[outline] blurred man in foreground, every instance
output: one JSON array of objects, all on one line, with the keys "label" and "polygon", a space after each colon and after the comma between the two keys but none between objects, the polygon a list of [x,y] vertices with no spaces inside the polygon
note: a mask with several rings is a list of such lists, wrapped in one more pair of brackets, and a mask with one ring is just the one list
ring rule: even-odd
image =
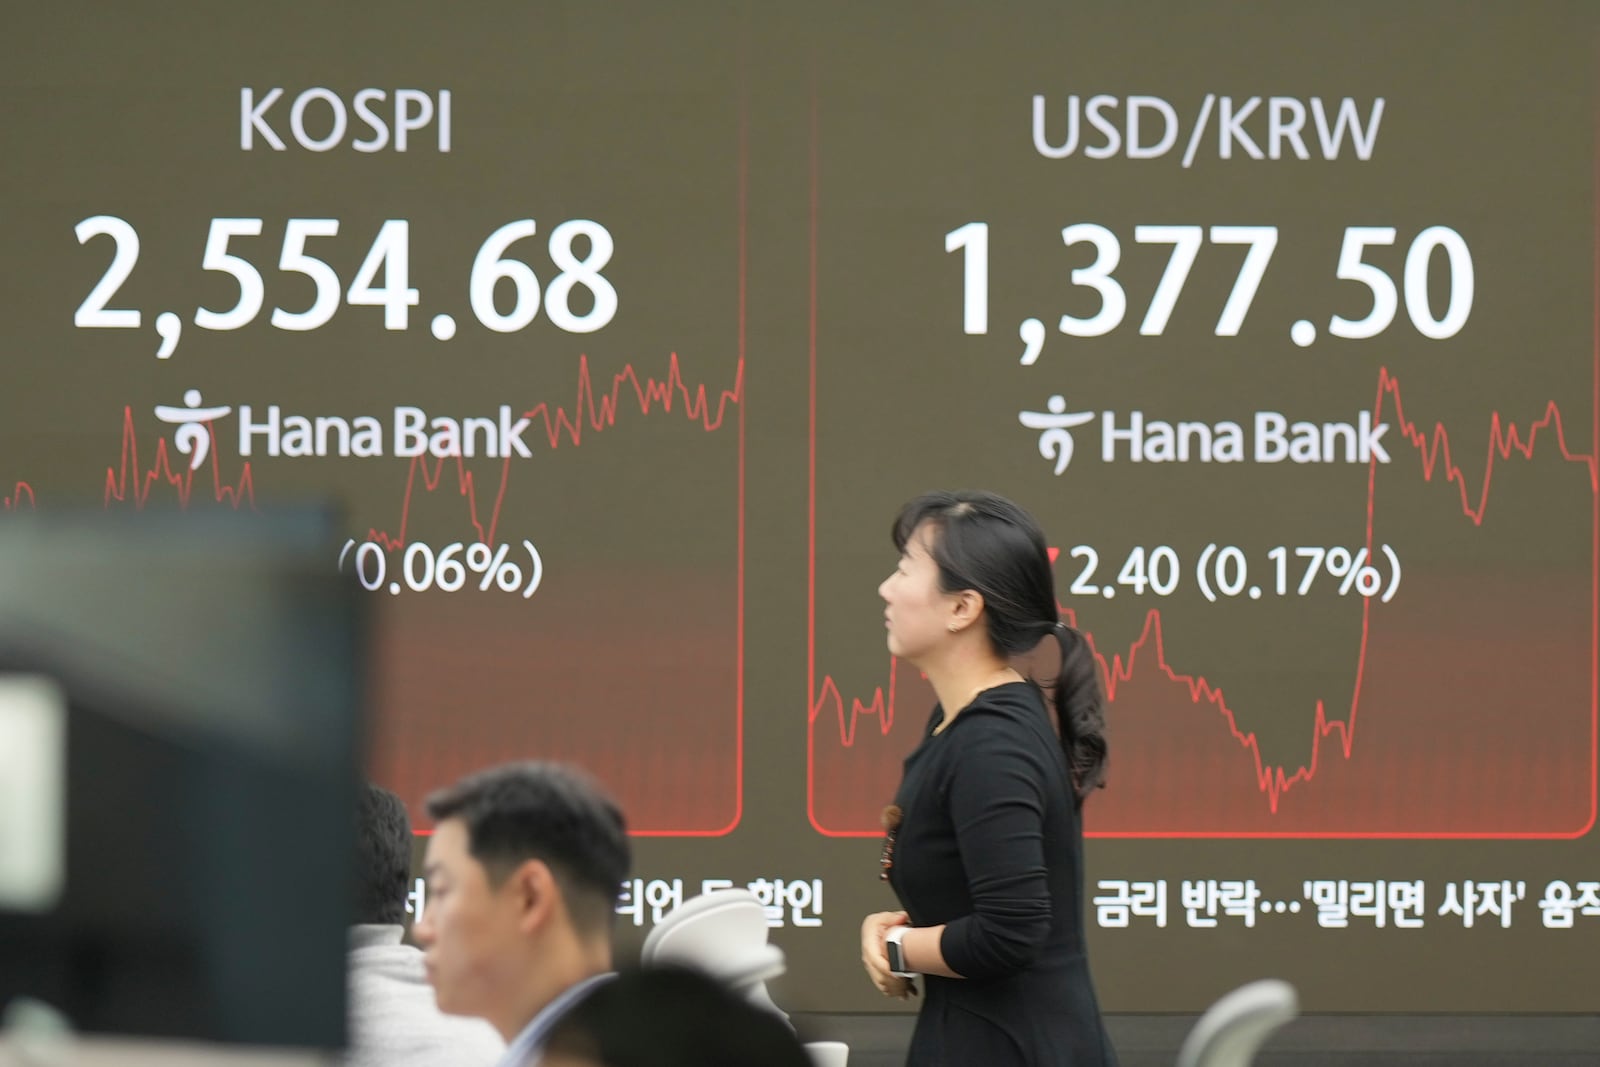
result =
[{"label": "blurred man in foreground", "polygon": [[428,798],[427,811],[436,824],[426,852],[427,906],[414,929],[442,1010],[485,1018],[508,1043],[502,1067],[530,1067],[537,1062],[551,1027],[589,992],[612,976],[612,939],[616,901],[632,860],[622,812],[590,779],[575,770],[552,763],[523,762],[483,770]]}]

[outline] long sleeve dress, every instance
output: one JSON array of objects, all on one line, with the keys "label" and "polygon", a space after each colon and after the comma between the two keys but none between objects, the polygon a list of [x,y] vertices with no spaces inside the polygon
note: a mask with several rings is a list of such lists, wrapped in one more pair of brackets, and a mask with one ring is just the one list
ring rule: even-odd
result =
[{"label": "long sleeve dress", "polygon": [[1117,1062],[1104,1028],[1086,957],[1083,933],[1082,828],[1065,759],[1038,686],[1018,681],[985,690],[939,734],[932,731],[944,715],[936,707],[921,745],[907,758],[895,802],[902,812],[893,841],[888,879],[915,927],[946,925],[940,944],[945,963],[964,978],[920,977],[925,994],[907,1060],[908,1067],[1109,1067]]}]

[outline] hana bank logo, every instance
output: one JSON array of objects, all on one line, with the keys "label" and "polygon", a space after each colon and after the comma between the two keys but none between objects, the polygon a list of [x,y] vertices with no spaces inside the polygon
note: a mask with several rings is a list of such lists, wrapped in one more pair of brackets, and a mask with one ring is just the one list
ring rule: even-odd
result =
[{"label": "hana bank logo", "polygon": [[179,452],[190,457],[189,468],[192,472],[203,463],[209,452],[211,437],[208,422],[228,415],[232,410],[231,406],[201,407],[202,395],[198,389],[190,389],[184,395],[184,408],[158,404],[154,409],[155,416],[161,421],[179,426],[174,435],[174,443]]},{"label": "hana bank logo", "polygon": [[1047,403],[1048,412],[1026,411],[1019,413],[1019,420],[1025,428],[1041,431],[1038,447],[1042,457],[1055,462],[1054,472],[1057,476],[1063,473],[1072,459],[1074,448],[1074,439],[1070,431],[1093,420],[1097,414],[1092,411],[1066,413],[1066,399],[1058,394],[1050,397]]},{"label": "hana bank logo", "polygon": [[1052,395],[1047,402],[1048,411],[1021,411],[1018,418],[1023,427],[1039,433],[1038,454],[1053,462],[1055,475],[1062,475],[1071,461],[1075,447],[1071,429],[1094,421],[1098,415],[1100,423],[1100,455],[1102,462],[1176,463],[1355,464],[1388,463],[1392,460],[1382,440],[1389,427],[1370,410],[1359,409],[1352,419],[1329,421],[1298,420],[1281,411],[1257,410],[1237,419],[1171,421],[1147,416],[1142,410],[1067,412],[1064,396]]}]

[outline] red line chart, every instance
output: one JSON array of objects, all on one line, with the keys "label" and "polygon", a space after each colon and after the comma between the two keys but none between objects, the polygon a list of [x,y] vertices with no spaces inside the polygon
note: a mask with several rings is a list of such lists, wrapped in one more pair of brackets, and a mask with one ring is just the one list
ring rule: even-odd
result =
[{"label": "red line chart", "polygon": [[[1204,675],[1179,669],[1170,658],[1160,609],[1147,612],[1141,633],[1120,652],[1102,649],[1092,633],[1086,634],[1101,668],[1110,703],[1144,665],[1180,688],[1189,702],[1214,710],[1217,739],[1228,737],[1252,757],[1255,787],[1267,809],[1276,815],[1287,792],[1312,782],[1333,758],[1351,759],[1355,752],[1370,643],[1372,602],[1362,601],[1362,636],[1354,668],[1354,693],[1346,716],[1334,717],[1321,699],[1316,703],[1310,724],[1310,752],[1302,763],[1276,764],[1263,757],[1257,735],[1242,728],[1220,685]],[[1386,368],[1380,368],[1373,411],[1376,422],[1391,408],[1395,425],[1417,459],[1416,469],[1425,483],[1440,480],[1459,489],[1460,516],[1475,527],[1483,525],[1496,475],[1508,462],[1531,461],[1542,448],[1580,469],[1592,499],[1600,499],[1600,472],[1594,452],[1578,451],[1569,440],[1559,404],[1551,400],[1537,417],[1518,424],[1496,410],[1488,416],[1482,478],[1475,489],[1454,456],[1449,430],[1438,422],[1427,430],[1406,416],[1399,379]],[[832,676],[811,674],[808,803],[815,828],[830,835],[871,836],[879,831],[863,827],[841,830],[822,826],[816,818],[816,747],[820,733],[846,750],[855,747],[864,720],[871,720],[866,729],[886,736],[895,724],[898,664],[891,656],[888,686],[876,688],[869,699],[845,699]],[[1366,510],[1367,548],[1372,549],[1378,462],[1369,464]],[[1064,618],[1076,625],[1076,613],[1063,607]],[[1105,836],[1148,836],[1134,833]]]}]

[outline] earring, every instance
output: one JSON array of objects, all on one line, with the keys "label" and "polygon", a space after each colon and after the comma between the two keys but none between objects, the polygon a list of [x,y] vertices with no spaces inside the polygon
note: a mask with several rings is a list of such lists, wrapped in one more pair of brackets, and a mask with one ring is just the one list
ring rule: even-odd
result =
[{"label": "earring", "polygon": [[957,624],[952,623],[948,627],[949,632],[953,633],[958,632],[959,628]]}]

